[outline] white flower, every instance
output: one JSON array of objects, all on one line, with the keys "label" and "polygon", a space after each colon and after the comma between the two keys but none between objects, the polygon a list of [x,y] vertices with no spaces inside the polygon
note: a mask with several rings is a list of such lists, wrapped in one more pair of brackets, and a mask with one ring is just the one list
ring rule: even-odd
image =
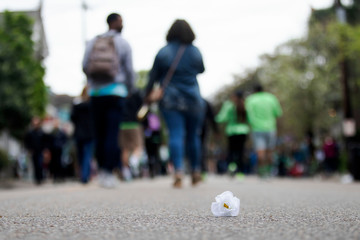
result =
[{"label": "white flower", "polygon": [[240,199],[237,199],[239,198],[233,196],[233,193],[229,191],[226,191],[221,194],[215,197],[216,202],[212,202],[211,209],[212,213],[216,216],[236,216],[239,214],[240,208]]}]

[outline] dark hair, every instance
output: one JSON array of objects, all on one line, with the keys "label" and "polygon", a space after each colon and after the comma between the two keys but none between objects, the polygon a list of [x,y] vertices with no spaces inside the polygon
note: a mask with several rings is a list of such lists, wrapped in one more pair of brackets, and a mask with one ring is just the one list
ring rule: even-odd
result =
[{"label": "dark hair", "polygon": [[235,98],[236,96],[236,108],[237,122],[246,122],[246,111],[244,102],[243,93],[242,91],[238,89],[234,93]]},{"label": "dark hair", "polygon": [[254,86],[254,92],[262,92],[263,90],[263,89],[262,85],[258,84]]},{"label": "dark hair", "polygon": [[121,17],[119,14],[115,13],[111,13],[107,18],[106,20],[109,26],[112,22],[116,21],[119,17]]},{"label": "dark hair", "polygon": [[234,93],[235,96],[239,98],[242,98],[243,96],[243,92],[240,90],[236,90]]},{"label": "dark hair", "polygon": [[195,39],[195,35],[189,24],[184,20],[182,19],[177,19],[172,25],[169,30],[166,37],[167,42],[174,41],[179,41],[184,44],[191,44]]}]

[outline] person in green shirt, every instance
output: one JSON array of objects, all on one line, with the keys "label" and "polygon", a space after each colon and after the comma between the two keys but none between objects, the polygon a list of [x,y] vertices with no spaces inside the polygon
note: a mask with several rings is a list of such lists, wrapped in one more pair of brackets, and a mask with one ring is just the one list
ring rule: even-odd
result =
[{"label": "person in green shirt", "polygon": [[262,177],[269,175],[271,170],[272,156],[273,150],[275,149],[276,143],[277,118],[282,115],[282,109],[277,99],[272,93],[264,92],[262,87],[263,86],[259,85],[254,88],[254,93],[248,96],[245,101],[245,106],[247,113],[247,118],[249,123],[252,130],[252,138],[258,161],[258,174]]},{"label": "person in green shirt", "polygon": [[240,90],[233,93],[230,99],[224,102],[219,112],[216,116],[215,120],[219,123],[226,123],[225,132],[228,138],[228,168],[231,174],[236,173],[238,177],[243,177],[244,167],[244,151],[246,139],[250,129],[247,123],[243,94]]}]

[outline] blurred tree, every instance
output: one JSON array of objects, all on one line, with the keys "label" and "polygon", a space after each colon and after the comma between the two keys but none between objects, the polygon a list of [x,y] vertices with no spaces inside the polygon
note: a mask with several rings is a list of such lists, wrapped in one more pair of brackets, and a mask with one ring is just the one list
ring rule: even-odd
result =
[{"label": "blurred tree", "polygon": [[32,38],[32,21],[25,15],[17,13],[4,12],[1,16],[0,23],[0,130],[8,130],[11,135],[20,139],[23,135],[33,115],[34,116],[44,116],[47,99],[47,91],[43,81],[44,71],[40,61],[35,58],[34,45]]},{"label": "blurred tree", "polygon": [[[323,31],[332,39],[331,44],[331,48],[325,49],[327,46],[324,44],[317,46],[317,49],[322,49],[333,54],[335,62],[337,61],[338,67],[342,70],[338,80],[342,82],[344,118],[355,118],[356,125],[360,127],[360,102],[357,100],[360,93],[360,70],[358,67],[360,63],[360,56],[359,52],[360,46],[360,0],[353,0],[351,4],[343,7],[341,0],[335,0],[333,5],[330,8],[318,10],[313,10],[309,23],[310,30],[313,30],[314,35],[317,34],[314,30]],[[358,137],[360,138],[360,132],[357,133]],[[340,11],[341,8],[343,12]]]},{"label": "blurred tree", "polygon": [[[220,105],[237,87],[250,92],[254,83],[261,83],[269,91],[273,93],[279,98],[284,111],[279,130],[284,133],[291,134],[302,139],[308,131],[319,133],[326,132],[338,125],[340,130],[342,111],[342,100],[339,61],[345,58],[351,59],[351,66],[358,66],[360,58],[360,28],[355,25],[341,25],[335,22],[335,18],[331,18],[325,25],[323,21],[310,21],[308,33],[303,39],[292,40],[277,47],[273,54],[262,55],[260,64],[255,70],[250,70],[243,76],[235,75],[233,84],[224,88],[214,97],[216,106]],[[360,86],[360,76],[358,67],[354,67],[350,72],[351,88],[354,93]],[[325,19],[327,12],[317,12],[319,19]],[[353,95],[353,102],[355,107],[359,107],[359,101],[355,101],[359,94]]]},{"label": "blurred tree", "polygon": [[148,75],[149,71],[147,70],[142,70],[138,72],[137,75],[136,87],[138,87],[140,89],[144,89],[146,86],[148,79]]}]

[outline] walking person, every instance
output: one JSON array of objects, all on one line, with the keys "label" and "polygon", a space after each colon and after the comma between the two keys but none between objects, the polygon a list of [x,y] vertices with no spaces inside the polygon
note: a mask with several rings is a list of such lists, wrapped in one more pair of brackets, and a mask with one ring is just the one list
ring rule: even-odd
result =
[{"label": "walking person", "polygon": [[43,152],[45,148],[45,134],[41,127],[42,122],[40,118],[36,117],[35,116],[32,120],[30,130],[26,133],[25,138],[25,145],[26,149],[30,152],[32,160],[34,173],[34,179],[36,184],[38,185],[42,184],[44,180],[43,167]]},{"label": "walking person", "polygon": [[[201,52],[192,44],[195,39],[195,35],[190,26],[185,20],[178,20],[173,23],[168,32],[166,37],[167,43],[157,54],[149,76],[149,81],[146,90],[146,96],[148,96],[152,89],[155,82],[163,84],[165,77],[170,69],[173,73],[173,77],[167,82],[163,97],[159,104],[160,110],[165,120],[169,134],[169,141],[170,157],[173,162],[175,173],[174,187],[179,189],[182,185],[182,180],[184,172],[184,167],[183,160],[185,156],[185,149],[187,149],[191,167],[192,175],[192,185],[198,184],[201,179],[200,170],[201,148],[201,142],[200,137],[204,114],[205,109],[204,102],[200,94],[199,86],[196,78],[197,74],[204,72],[204,67]],[[175,68],[174,62],[179,62]]]},{"label": "walking person", "polygon": [[210,128],[217,136],[219,132],[218,125],[215,119],[215,116],[213,108],[209,101],[208,102],[205,98],[204,100],[205,106],[205,115],[203,121],[202,129],[201,134],[201,147],[202,151],[201,164],[201,169],[202,179],[206,179],[208,171],[208,163],[209,165],[208,158],[209,158],[208,153],[208,143],[207,139],[208,139],[210,135],[209,132]]},{"label": "walking person", "polygon": [[137,113],[142,104],[143,100],[139,90],[135,90],[130,96],[125,99],[125,108],[123,114],[123,118],[120,126],[120,145],[122,152],[122,176],[123,180],[128,181],[132,180],[132,177],[140,177],[140,163],[144,153],[143,132],[141,123],[137,120]]},{"label": "walking person", "polygon": [[85,184],[89,182],[91,175],[91,163],[93,156],[94,140],[93,127],[93,123],[90,105],[89,97],[87,91],[87,87],[85,87],[82,92],[81,97],[74,100],[74,104],[72,108],[71,115],[71,120],[74,125],[74,137],[76,144],[77,154],[80,170],[80,181]]},{"label": "walking person", "polygon": [[94,123],[95,145],[95,156],[98,162],[99,170],[99,182],[102,187],[111,188],[116,187],[117,181],[113,171],[119,164],[121,154],[118,142],[119,130],[119,126],[121,122],[124,106],[124,99],[133,91],[134,85],[134,75],[132,59],[132,51],[128,42],[122,37],[121,32],[123,28],[123,24],[122,17],[116,13],[112,13],[107,18],[109,30],[105,33],[94,38],[87,44],[83,61],[83,69],[87,76],[89,87],[89,92]]},{"label": "walking person", "polygon": [[230,174],[235,175],[240,179],[244,178],[245,166],[244,157],[245,145],[247,137],[250,131],[250,128],[247,123],[247,116],[244,102],[245,102],[242,91],[238,90],[232,94],[231,99],[224,102],[219,112],[216,116],[216,121],[219,123],[226,123],[225,131],[228,141],[228,155],[227,160],[228,166],[228,170]]},{"label": "walking person", "polygon": [[324,166],[325,174],[330,175],[335,173],[338,169],[339,163],[339,149],[338,145],[335,140],[332,136],[326,136],[323,143],[322,147],[324,154]]},{"label": "walking person", "polygon": [[62,128],[61,130],[60,124],[60,120],[58,119],[54,119],[53,121],[54,127],[53,125],[53,129],[51,132],[48,136],[48,146],[51,156],[51,160],[49,165],[50,173],[51,171],[53,177],[54,183],[62,182],[65,178],[63,160],[63,155],[65,146],[68,140],[68,138],[66,134]]},{"label": "walking person", "polygon": [[277,98],[273,94],[263,91],[263,87],[261,85],[257,85],[254,89],[254,93],[246,98],[245,105],[247,113],[247,117],[252,131],[252,138],[257,156],[258,164],[258,173],[260,177],[266,177],[270,175],[271,169],[272,159],[272,155],[276,145],[277,125],[277,118],[282,115],[282,109]]},{"label": "walking person", "polygon": [[161,136],[161,123],[160,119],[158,115],[155,111],[150,110],[146,116],[142,123],[143,125],[144,131],[145,147],[148,160],[149,175],[152,178],[161,173],[162,174],[166,174],[166,168],[161,160],[160,153],[160,149],[162,141]]}]

